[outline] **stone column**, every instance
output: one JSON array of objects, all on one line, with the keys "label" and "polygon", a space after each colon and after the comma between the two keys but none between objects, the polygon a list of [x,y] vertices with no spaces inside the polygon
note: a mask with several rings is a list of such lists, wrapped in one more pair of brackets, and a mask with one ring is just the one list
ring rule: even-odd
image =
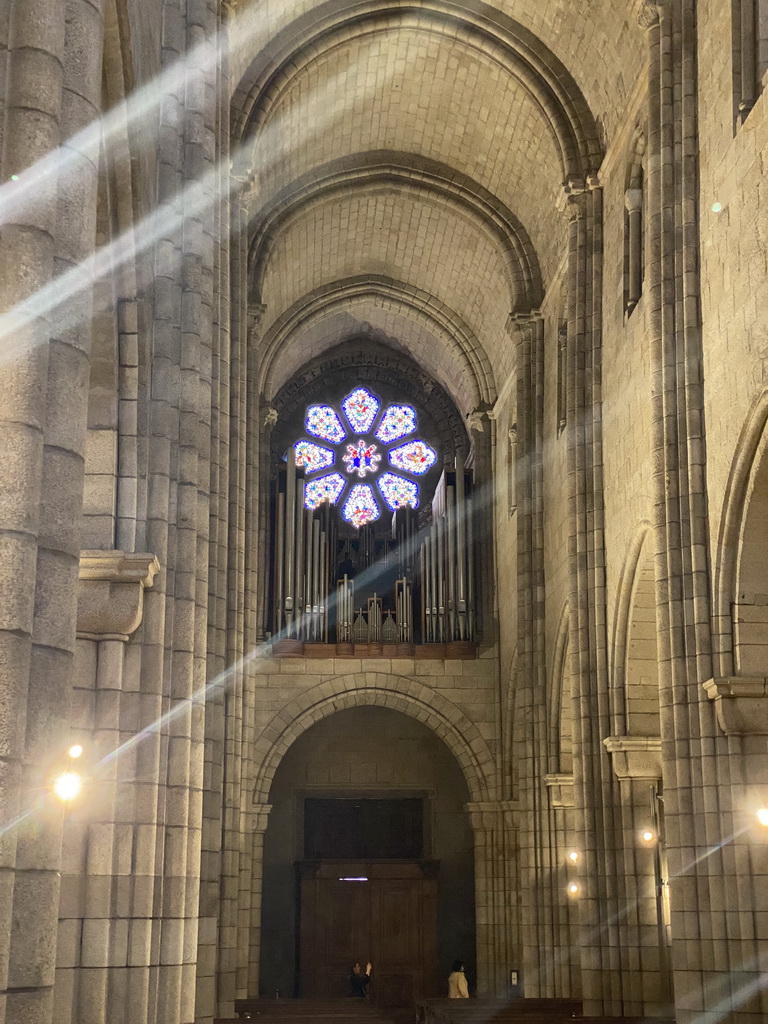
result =
[{"label": "stone column", "polygon": [[114,1024],[136,1019],[126,1001],[126,977],[147,933],[147,920],[128,917],[126,895],[132,881],[132,826],[124,821],[121,797],[132,774],[130,706],[123,698],[132,681],[124,673],[126,645],[141,622],[145,589],[151,587],[159,566],[153,555],[108,551],[85,551],[81,554],[79,579],[77,668],[69,717],[70,742],[82,744],[83,756],[72,765],[85,776],[85,788],[65,820],[54,1019],[61,1024],[97,1024],[107,1019]]},{"label": "stone column", "polygon": [[[2,165],[4,180],[20,174],[19,192],[0,240],[0,308],[5,314],[27,300],[33,316],[13,326],[13,351],[0,364],[0,448],[3,452],[3,501],[0,510],[0,574],[11,597],[0,618],[0,691],[7,695],[1,728],[5,770],[4,807],[10,819],[38,804],[40,792],[49,787],[49,775],[64,751],[64,727],[73,660],[80,521],[87,405],[91,290],[69,297],[65,316],[35,315],[35,301],[45,284],[89,255],[94,246],[97,175],[93,154],[79,153],[65,145],[57,169],[32,188],[23,173],[98,116],[100,110],[102,25],[99,2],[45,0],[40,4],[5,4],[3,23],[7,38]],[[41,807],[4,837],[0,854],[0,1009],[0,1021],[48,1022],[52,1012],[62,817],[60,808]],[[3,321],[2,335],[7,345],[9,322]]]},{"label": "stone column", "polygon": [[519,939],[516,933],[514,900],[520,890],[518,840],[517,806],[507,801],[494,802],[476,802],[465,805],[473,831],[475,875],[476,961],[478,995],[503,997],[507,995],[510,970],[520,970],[516,959],[519,949]]},{"label": "stone column", "polygon": [[623,960],[621,925],[625,895],[617,867],[620,844],[617,785],[602,739],[610,733],[611,711],[607,661],[605,553],[602,434],[602,191],[597,182],[569,182],[567,206],[569,217],[567,376],[567,438],[569,505],[570,656],[573,685],[575,836],[583,857],[579,907],[582,959],[582,992],[585,1013],[621,1014],[623,969],[631,966]]},{"label": "stone column", "polygon": [[[569,893],[569,885],[582,885],[581,872],[583,863],[577,843],[574,819],[574,775],[563,773],[552,773],[544,776],[549,808],[550,830],[549,870],[552,907],[552,987],[546,994],[561,998],[579,999],[581,995],[581,967],[578,920],[579,899]],[[576,853],[577,859],[573,862],[568,855]]]},{"label": "stone column", "polygon": [[543,449],[544,439],[544,321],[538,312],[516,315],[510,325],[516,333],[517,412],[516,461],[518,616],[513,748],[517,755],[518,798],[526,813],[527,826],[522,834],[520,856],[522,958],[520,964],[525,992],[528,997],[552,995],[554,974],[553,893],[551,887],[549,820],[545,788],[542,780],[549,764],[545,637]]},{"label": "stone column", "polygon": [[651,332],[657,606],[664,803],[669,858],[673,979],[678,1023],[716,1024],[726,1013],[730,1024],[756,1022],[768,1017],[768,999],[762,958],[768,935],[760,897],[768,867],[768,848],[750,811],[768,777],[764,739],[723,730],[714,711],[739,694],[728,683],[727,669],[718,677],[713,670],[708,521],[699,272],[697,76],[696,0],[663,0],[639,5],[641,22],[647,32],[649,69],[649,327]]},{"label": "stone column", "polygon": [[259,996],[260,972],[262,891],[263,873],[263,852],[264,836],[267,826],[271,805],[263,804],[251,804],[247,816],[247,826],[249,830],[246,839],[248,846],[248,858],[250,869],[250,907],[247,996],[255,998]]},{"label": "stone column", "polygon": [[[672,1015],[671,977],[666,925],[667,905],[665,834],[658,796],[662,786],[661,741],[658,737],[612,736],[605,739],[604,744],[611,756],[614,770],[620,786],[623,842],[623,871],[627,893],[624,924],[625,944],[630,956],[639,967],[624,980],[624,1013],[635,1015]],[[643,832],[651,834],[653,838],[643,841]]]}]

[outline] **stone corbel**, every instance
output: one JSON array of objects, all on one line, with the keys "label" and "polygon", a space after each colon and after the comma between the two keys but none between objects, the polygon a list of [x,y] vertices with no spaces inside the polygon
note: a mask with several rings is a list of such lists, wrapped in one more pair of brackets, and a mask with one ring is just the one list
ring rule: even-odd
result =
[{"label": "stone corbel", "polygon": [[611,736],[603,741],[606,748],[611,755],[613,768],[618,780],[662,780],[661,738],[652,736]]},{"label": "stone corbel", "polygon": [[86,550],[81,552],[80,561],[78,593],[77,638],[82,639],[127,641],[129,636],[138,628],[142,618],[144,590],[151,587],[160,566],[156,556],[146,553],[131,553],[115,550]]},{"label": "stone corbel", "polygon": [[749,735],[768,735],[768,677],[745,677],[733,676],[710,679],[702,684],[709,699],[714,701],[717,720],[720,727],[726,735],[744,736]]},{"label": "stone corbel", "polygon": [[545,775],[543,780],[548,792],[549,801],[551,808],[569,808],[574,806],[574,775],[558,773]]}]

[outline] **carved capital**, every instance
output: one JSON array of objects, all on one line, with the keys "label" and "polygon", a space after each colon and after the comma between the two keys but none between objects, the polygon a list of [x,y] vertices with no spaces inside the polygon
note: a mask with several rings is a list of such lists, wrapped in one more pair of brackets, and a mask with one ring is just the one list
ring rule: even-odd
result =
[{"label": "carved capital", "polygon": [[489,414],[487,410],[474,410],[467,415],[467,425],[470,432],[484,433],[484,419],[488,418]]},{"label": "carved capital", "polygon": [[249,814],[250,820],[249,822],[251,833],[262,833],[266,831],[269,815],[273,805],[259,803],[252,805]]},{"label": "carved capital", "polygon": [[604,745],[611,755],[614,772],[620,780],[660,780],[662,776],[661,741],[659,737],[614,736],[605,738]]},{"label": "carved capital", "polygon": [[643,193],[642,189],[636,188],[630,188],[625,191],[625,207],[628,213],[640,212],[642,208]]},{"label": "carved capital", "polygon": [[77,637],[82,639],[127,641],[129,636],[138,628],[142,616],[144,590],[151,587],[160,566],[156,556],[146,553],[129,553],[113,550],[107,551],[87,550],[81,552],[78,593]]},{"label": "carved capital", "polygon": [[726,735],[768,735],[768,677],[742,677],[734,676],[710,679],[702,684],[709,699],[714,701],[718,724]]},{"label": "carved capital", "polygon": [[471,802],[464,805],[464,809],[468,814],[473,831],[485,831],[514,829],[518,827],[519,805],[512,801],[484,801],[482,802]]},{"label": "carved capital", "polygon": [[633,4],[635,9],[635,15],[640,26],[647,31],[653,28],[659,24],[661,20],[663,11],[663,4],[657,0],[633,0]]},{"label": "carved capital", "polygon": [[535,323],[543,319],[543,315],[540,309],[532,309],[525,311],[511,312],[507,320],[507,332],[510,337],[520,339],[526,330],[530,329]]},{"label": "carved capital", "polygon": [[543,779],[548,794],[550,806],[554,808],[566,808],[574,806],[574,775],[558,773],[545,775]]}]

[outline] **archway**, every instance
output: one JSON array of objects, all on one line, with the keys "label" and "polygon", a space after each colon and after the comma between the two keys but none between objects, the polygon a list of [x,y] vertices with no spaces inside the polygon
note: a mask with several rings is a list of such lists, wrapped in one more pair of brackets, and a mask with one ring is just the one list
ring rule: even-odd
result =
[{"label": "archway", "polygon": [[[473,834],[464,808],[470,793],[460,767],[448,747],[427,726],[401,711],[369,705],[342,709],[310,727],[293,742],[276,769],[269,793],[271,811],[264,843],[264,877],[262,910],[261,995],[346,995],[348,969],[355,959],[374,961],[373,997],[388,1003],[404,1002],[420,995],[436,995],[456,955],[474,960]],[[345,875],[368,878],[367,882],[340,882],[340,855],[347,855]],[[409,953],[403,963],[392,964],[393,948]],[[424,891],[436,906],[422,905]],[[331,862],[324,876],[317,863]],[[307,907],[317,893],[318,907]],[[428,934],[434,928],[434,946]]]}]

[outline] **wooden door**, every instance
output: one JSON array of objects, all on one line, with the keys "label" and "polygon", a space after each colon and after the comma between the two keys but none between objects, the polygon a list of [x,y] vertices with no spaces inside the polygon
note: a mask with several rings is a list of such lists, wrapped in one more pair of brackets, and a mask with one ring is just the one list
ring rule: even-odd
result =
[{"label": "wooden door", "polygon": [[[384,1006],[409,1006],[417,999],[436,994],[436,865],[423,862],[356,862],[352,863],[306,862],[300,865],[300,990],[303,997],[336,998],[350,995],[349,975],[352,964],[358,959],[363,965],[370,958],[374,966],[370,992],[371,999]],[[341,881],[350,878],[363,878],[367,881]]]}]

